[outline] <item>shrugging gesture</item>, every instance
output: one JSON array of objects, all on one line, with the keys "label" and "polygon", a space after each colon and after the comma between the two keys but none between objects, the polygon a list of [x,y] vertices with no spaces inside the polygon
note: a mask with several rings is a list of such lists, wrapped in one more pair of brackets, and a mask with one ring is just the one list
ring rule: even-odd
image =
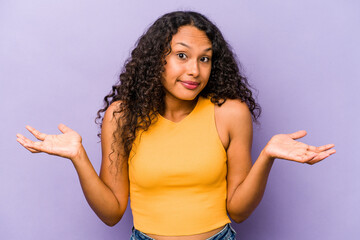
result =
[{"label": "shrugging gesture", "polygon": [[269,156],[267,157],[274,158],[284,159],[303,163],[314,164],[322,160],[335,153],[334,144],[329,144],[317,147],[308,145],[304,143],[295,140],[304,137],[307,133],[303,130],[289,134],[280,134],[273,136],[264,149],[265,154]]},{"label": "shrugging gesture", "polygon": [[[117,84],[113,85],[112,90],[104,99],[105,107],[97,112],[101,122],[102,163],[99,176],[91,163],[82,144],[81,135],[61,123],[58,127],[62,134],[52,135],[42,133],[29,126],[25,126],[39,141],[33,141],[17,133],[17,141],[32,153],[42,152],[70,159],[75,167],[85,196],[90,206],[103,222],[113,227],[123,216],[130,196],[135,225],[133,232],[144,229],[152,239],[210,239],[222,230],[230,222],[229,215],[236,223],[247,219],[260,202],[263,195],[271,168],[276,158],[303,163],[314,164],[335,153],[333,144],[316,147],[297,141],[306,135],[306,130],[288,134],[279,134],[272,137],[253,165],[251,160],[252,130],[252,121],[259,117],[260,107],[256,102],[246,78],[241,73],[234,54],[218,28],[204,16],[198,13],[177,11],[163,15],[139,39],[130,57],[126,62]],[[165,141],[159,141],[167,124],[163,121],[153,121],[160,116],[174,123],[179,123],[187,117],[187,126],[180,129],[180,123],[174,134],[179,134],[184,129],[191,131],[184,139],[182,135],[177,135],[170,144],[166,144],[169,162],[159,167],[164,162],[152,160],[162,154],[162,147],[152,148],[152,144],[163,147],[168,135],[164,136]],[[188,147],[184,154],[176,157],[182,149],[184,140],[193,132],[210,141],[199,141],[199,148]],[[207,142],[213,142],[218,154],[209,160],[209,153],[200,149],[208,149]],[[128,165],[130,152],[135,142],[139,151]],[[140,138],[138,130],[145,131],[150,129],[146,137]],[[152,169],[157,169],[161,174],[154,179]],[[209,218],[216,221],[203,221],[214,214],[221,217]],[[228,239],[235,239],[235,233],[230,231],[231,235],[226,235]],[[178,208],[179,195],[184,208]],[[211,160],[213,165],[202,168]],[[198,127],[204,121],[205,130]],[[145,207],[134,202],[148,203]],[[175,207],[181,211],[173,211],[172,207]],[[186,225],[185,231],[179,228]],[[186,178],[183,182],[178,176]],[[197,216],[189,221],[191,215]],[[172,166],[182,166],[180,169]],[[208,201],[204,205],[205,197]],[[152,134],[154,138],[147,137]]]},{"label": "shrugging gesture", "polygon": [[[298,140],[308,134],[303,130],[288,134],[278,134],[273,136],[262,150],[254,164],[252,166],[251,155],[252,123],[250,113],[243,104],[237,104],[239,112],[233,112],[230,107],[227,112],[233,114],[228,116],[230,131],[232,134],[232,142],[227,150],[228,156],[228,172],[227,181],[228,185],[227,208],[230,217],[236,222],[241,222],[248,218],[258,205],[264,194],[269,174],[275,159],[283,159],[300,163],[314,164],[322,160],[335,153],[334,144],[328,144],[318,147],[309,145]],[[238,121],[243,124],[235,125]],[[230,106],[225,103],[223,107]]]},{"label": "shrugging gesture", "polygon": [[80,135],[76,132],[63,124],[59,124],[58,128],[63,133],[58,135],[50,135],[40,132],[34,128],[30,126],[26,126],[27,130],[36,137],[39,141],[32,141],[21,134],[17,134],[17,141],[23,146],[31,152],[34,153],[44,152],[49,154],[71,159],[73,159],[78,156],[82,145],[82,139]]},{"label": "shrugging gesture", "polygon": [[[82,144],[82,137],[76,132],[63,124],[58,125],[61,134],[55,135],[49,135],[41,132],[30,126],[26,126],[27,130],[36,137],[40,141],[32,141],[20,134],[17,134],[17,141],[28,150],[33,153],[38,153],[42,152],[70,159],[76,170],[86,199],[90,206],[102,221],[108,225],[113,226],[120,220],[126,209],[128,197],[128,177],[126,173],[122,173],[121,177],[118,178],[118,182],[114,185],[110,174],[104,174],[100,177],[95,170],[90,161]],[[104,170],[108,169],[109,164],[108,153],[103,159]],[[103,128],[109,128],[109,123],[105,121]],[[110,150],[105,150],[106,153]]]}]

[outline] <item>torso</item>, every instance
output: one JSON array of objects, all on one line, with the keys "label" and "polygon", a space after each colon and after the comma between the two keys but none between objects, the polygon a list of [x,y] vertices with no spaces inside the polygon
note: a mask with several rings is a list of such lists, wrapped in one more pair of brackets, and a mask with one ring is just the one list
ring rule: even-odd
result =
[{"label": "torso", "polygon": [[[217,132],[225,150],[228,148],[230,142],[230,138],[228,130],[229,128],[226,117],[229,110],[226,106],[226,102],[220,107],[216,105],[215,106],[215,110],[214,114]],[[162,236],[153,234],[145,233],[145,234],[154,239],[159,240],[205,240],[211,237],[221,231],[224,227],[224,226],[211,230],[211,231],[199,234],[186,236]],[[226,100],[229,101],[233,101],[231,100]]]}]

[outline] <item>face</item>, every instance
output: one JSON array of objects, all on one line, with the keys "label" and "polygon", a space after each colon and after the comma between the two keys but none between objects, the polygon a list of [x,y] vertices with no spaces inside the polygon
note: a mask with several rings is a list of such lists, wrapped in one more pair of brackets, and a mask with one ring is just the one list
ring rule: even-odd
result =
[{"label": "face", "polygon": [[165,57],[166,63],[162,82],[166,92],[165,98],[169,99],[169,98],[181,100],[194,100],[198,94],[202,91],[208,82],[211,70],[212,45],[205,33],[193,26],[184,26],[179,28],[177,33],[173,37],[171,43],[171,53]]}]

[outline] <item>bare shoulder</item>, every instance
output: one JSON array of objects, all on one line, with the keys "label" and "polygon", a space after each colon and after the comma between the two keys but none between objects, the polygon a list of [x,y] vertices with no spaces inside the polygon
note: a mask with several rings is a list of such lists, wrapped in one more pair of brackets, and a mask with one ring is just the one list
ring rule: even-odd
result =
[{"label": "bare shoulder", "polygon": [[119,110],[121,102],[122,101],[116,101],[110,104],[110,105],[105,112],[104,119],[103,118],[103,123],[107,122],[111,122],[118,118],[120,116],[113,115]]},{"label": "bare shoulder", "polygon": [[250,111],[246,103],[241,101],[240,99],[228,99],[220,106],[215,105],[215,115],[217,122],[222,125],[224,124],[228,130],[229,131],[234,127],[249,127],[249,125],[252,125],[252,120]]},{"label": "bare shoulder", "polygon": [[121,133],[121,123],[118,122],[122,120],[121,119],[120,114],[116,114],[119,110],[119,106],[121,102],[117,101],[112,103],[107,109],[104,116],[102,124],[101,133],[102,158],[101,177],[106,176],[110,177],[108,170],[114,161],[127,162],[126,159],[123,159],[124,154],[122,140],[119,136]]},{"label": "bare shoulder", "polygon": [[220,106],[215,105],[215,121],[219,136],[222,142],[225,149],[228,149],[232,140],[238,136],[242,133],[247,135],[246,138],[251,138],[252,126],[252,121],[251,114],[246,103],[243,102],[239,99],[228,99]]},{"label": "bare shoulder", "polygon": [[[119,126],[122,124],[118,121],[121,121],[121,113],[119,113],[121,101],[117,101],[112,103],[111,104],[107,109],[105,112],[102,123],[101,134],[101,138],[103,155],[106,154],[103,157],[103,160],[107,160],[106,156],[113,152],[113,151],[117,151],[121,152],[122,146],[121,142],[120,141],[117,145],[116,143],[117,148],[113,150],[112,144],[114,141],[114,132],[118,132],[120,134],[121,130]],[[120,140],[122,139],[118,139],[116,140]]]},{"label": "bare shoulder", "polygon": [[225,114],[234,117],[239,117],[250,114],[249,109],[246,103],[241,101],[240,99],[228,99],[220,106],[216,106],[222,114]]}]

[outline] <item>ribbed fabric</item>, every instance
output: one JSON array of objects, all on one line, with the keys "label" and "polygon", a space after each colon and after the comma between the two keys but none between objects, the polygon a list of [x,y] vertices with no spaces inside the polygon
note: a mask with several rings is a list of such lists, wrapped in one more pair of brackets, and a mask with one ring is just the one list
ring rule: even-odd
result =
[{"label": "ribbed fabric", "polygon": [[129,159],[130,199],[135,228],[145,233],[170,236],[192,235],[207,232],[222,226],[230,222],[226,210],[227,185],[226,181],[227,169],[227,161],[226,152],[221,142],[215,125],[214,104],[208,99],[199,97],[197,104],[191,113],[181,121],[176,123],[166,119],[159,115],[158,120],[146,131],[141,134],[135,139],[132,152]]}]

